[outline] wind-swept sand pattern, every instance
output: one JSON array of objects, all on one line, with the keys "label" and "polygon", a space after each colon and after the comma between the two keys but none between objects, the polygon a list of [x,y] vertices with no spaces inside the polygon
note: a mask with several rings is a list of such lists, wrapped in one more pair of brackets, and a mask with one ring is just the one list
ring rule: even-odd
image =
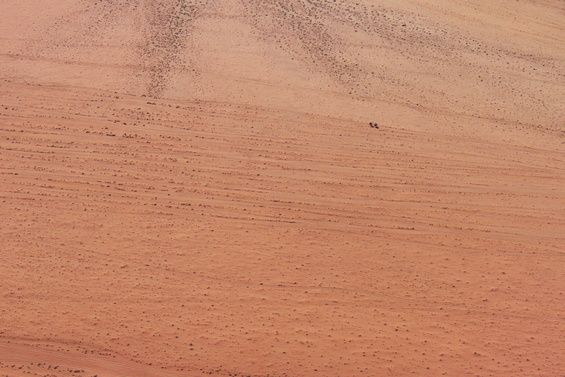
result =
[{"label": "wind-swept sand pattern", "polygon": [[8,1],[0,4],[0,245],[0,376],[342,376],[560,376],[564,368],[563,337],[565,158],[563,143],[563,5],[557,1],[516,2],[440,1],[373,2],[323,1],[96,1]]}]

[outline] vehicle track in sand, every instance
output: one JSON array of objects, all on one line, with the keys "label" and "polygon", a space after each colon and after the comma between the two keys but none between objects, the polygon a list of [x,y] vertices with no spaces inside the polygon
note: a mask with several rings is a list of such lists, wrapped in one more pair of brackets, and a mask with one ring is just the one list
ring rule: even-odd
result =
[{"label": "vehicle track in sand", "polygon": [[[133,53],[125,57],[128,62],[122,68],[134,66],[141,69],[135,74],[128,73],[129,78],[145,88],[145,94],[150,97],[160,97],[175,74],[182,70],[188,73],[196,75],[196,71],[185,51],[190,48],[193,57],[197,52],[191,42],[191,32],[199,15],[206,6],[207,1],[179,0],[150,1],[144,0],[110,1],[106,0],[96,1],[80,0],[47,27],[37,29],[30,34],[35,36],[27,43],[26,50],[34,52],[35,56],[29,54],[27,58],[48,59],[65,63],[104,65],[87,49],[94,47],[109,49],[108,53],[119,56],[127,49]],[[84,54],[72,53],[73,48],[79,50]],[[17,54],[21,59],[25,55]]]}]

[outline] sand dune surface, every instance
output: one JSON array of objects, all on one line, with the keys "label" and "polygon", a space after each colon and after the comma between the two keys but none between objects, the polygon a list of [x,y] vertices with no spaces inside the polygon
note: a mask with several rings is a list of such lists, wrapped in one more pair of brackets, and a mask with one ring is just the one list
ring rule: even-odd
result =
[{"label": "sand dune surface", "polygon": [[0,376],[89,377],[266,376],[560,376],[564,374],[565,202],[565,63],[565,6],[559,0],[415,0],[397,1],[355,0],[157,0],[9,0],[0,2]]}]

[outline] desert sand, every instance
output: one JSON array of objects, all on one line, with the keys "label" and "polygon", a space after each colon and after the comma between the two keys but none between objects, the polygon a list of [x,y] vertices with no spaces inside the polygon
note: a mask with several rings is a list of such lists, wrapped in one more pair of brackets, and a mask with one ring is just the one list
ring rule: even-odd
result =
[{"label": "desert sand", "polygon": [[355,0],[122,0],[8,0],[0,2],[0,376],[103,377],[251,376],[255,377],[422,376],[565,376],[565,262],[565,4],[558,0]]}]

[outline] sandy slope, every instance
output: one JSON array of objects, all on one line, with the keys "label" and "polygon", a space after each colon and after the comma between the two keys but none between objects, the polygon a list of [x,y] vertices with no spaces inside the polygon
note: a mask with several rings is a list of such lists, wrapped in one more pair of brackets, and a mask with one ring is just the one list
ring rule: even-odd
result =
[{"label": "sandy slope", "polygon": [[558,376],[563,374],[564,208],[564,5],[558,1],[368,1],[193,1],[25,0],[0,2],[0,376],[16,376],[308,376]]}]

